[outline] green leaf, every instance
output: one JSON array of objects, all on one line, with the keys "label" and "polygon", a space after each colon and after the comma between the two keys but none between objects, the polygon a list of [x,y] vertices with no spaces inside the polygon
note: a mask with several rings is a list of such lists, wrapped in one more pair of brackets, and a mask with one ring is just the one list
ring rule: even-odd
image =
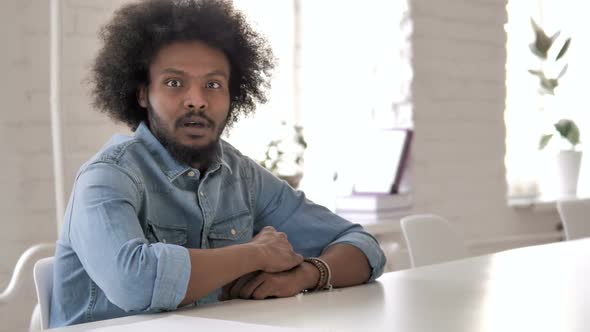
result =
[{"label": "green leaf", "polygon": [[558,76],[558,79],[564,76],[568,69],[568,66],[570,65],[566,64],[563,68]]},{"label": "green leaf", "polygon": [[544,77],[545,76],[543,72],[544,71],[538,70],[530,70],[529,68],[528,72],[533,75],[540,77]]},{"label": "green leaf", "polygon": [[538,149],[541,150],[545,148],[553,136],[553,134],[546,134],[548,135],[543,135],[540,140],[539,143]]},{"label": "green leaf", "polygon": [[296,140],[299,145],[304,149],[306,149],[308,147],[307,143],[303,137],[301,136],[297,137],[297,140]]},{"label": "green leaf", "polygon": [[546,59],[547,57],[546,52],[545,54],[538,50],[535,44],[536,43],[533,43],[529,45],[529,47],[532,53],[538,57],[542,59]]},{"label": "green leaf", "polygon": [[562,119],[553,125],[557,131],[558,131],[562,138],[566,139],[570,144],[575,147],[576,145],[580,143],[579,136],[580,136],[579,129],[573,120],[567,119]]},{"label": "green leaf", "polygon": [[[541,90],[540,88],[540,93],[553,95],[554,94],[554,90],[559,84],[559,83],[558,79],[550,79],[546,77],[544,72],[541,70],[528,70],[529,73],[538,77],[539,77]],[[568,68],[564,68],[565,71]]]},{"label": "green leaf", "polygon": [[541,77],[540,81],[541,89],[542,87],[542,92],[553,95],[554,94],[554,90],[558,85],[558,80],[556,79],[548,79],[545,77]]},{"label": "green leaf", "polygon": [[531,22],[533,29],[535,33],[535,40],[531,45],[530,43],[530,48],[533,53],[534,54],[543,59],[547,59],[547,55],[548,51],[551,47],[555,38],[559,35],[559,32],[553,35],[551,38],[547,36],[543,29],[539,27],[537,23],[531,18]]},{"label": "green leaf", "polygon": [[564,56],[567,51],[569,47],[571,42],[571,38],[568,38],[562,47],[557,56],[555,60],[557,61],[558,60]]}]

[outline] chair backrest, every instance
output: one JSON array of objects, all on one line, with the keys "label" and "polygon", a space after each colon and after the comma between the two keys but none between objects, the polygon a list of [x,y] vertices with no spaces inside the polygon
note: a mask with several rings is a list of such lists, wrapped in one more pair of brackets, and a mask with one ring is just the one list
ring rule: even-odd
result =
[{"label": "chair backrest", "polygon": [[455,233],[448,221],[441,217],[435,215],[425,214],[408,216],[401,219],[401,227],[408,249],[412,267],[434,264],[452,260],[464,258],[469,256],[463,239]]},{"label": "chair backrest", "polygon": [[580,239],[578,238],[590,237],[590,199],[583,199],[579,200],[574,200],[558,201],[557,206],[560,217],[564,227],[565,235],[567,240]]},{"label": "chair backrest", "polygon": [[49,314],[53,284],[53,273],[54,257],[49,257],[38,260],[35,264],[33,271],[34,279],[40,311],[41,326],[43,330],[48,328]]}]

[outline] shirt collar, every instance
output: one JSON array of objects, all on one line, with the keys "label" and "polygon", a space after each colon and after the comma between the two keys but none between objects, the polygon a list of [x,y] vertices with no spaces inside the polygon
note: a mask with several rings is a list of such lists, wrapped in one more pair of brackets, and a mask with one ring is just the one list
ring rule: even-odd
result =
[{"label": "shirt collar", "polygon": [[[192,169],[192,167],[173,158],[167,150],[153,134],[145,122],[141,122],[135,132],[135,137],[143,142],[146,146],[148,150],[155,158],[163,171],[171,182],[175,180],[179,176]],[[214,160],[211,164],[208,171],[214,171],[220,168],[220,165],[226,167],[230,173],[233,173],[230,166],[224,158],[223,146],[220,142],[217,146]]]}]

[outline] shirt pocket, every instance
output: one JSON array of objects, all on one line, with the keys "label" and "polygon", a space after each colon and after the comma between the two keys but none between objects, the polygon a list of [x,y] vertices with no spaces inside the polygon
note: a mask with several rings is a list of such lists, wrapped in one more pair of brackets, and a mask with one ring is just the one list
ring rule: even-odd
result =
[{"label": "shirt pocket", "polygon": [[245,243],[249,242],[252,238],[253,228],[252,218],[248,210],[247,210],[237,213],[232,216],[223,218],[218,221],[214,221],[208,234],[209,243],[211,248],[216,248]]},{"label": "shirt pocket", "polygon": [[147,223],[148,223],[146,236],[150,243],[160,242],[169,244],[173,244],[182,246],[186,245],[187,241],[187,230],[186,226],[174,225],[164,225],[153,222],[148,219]]}]

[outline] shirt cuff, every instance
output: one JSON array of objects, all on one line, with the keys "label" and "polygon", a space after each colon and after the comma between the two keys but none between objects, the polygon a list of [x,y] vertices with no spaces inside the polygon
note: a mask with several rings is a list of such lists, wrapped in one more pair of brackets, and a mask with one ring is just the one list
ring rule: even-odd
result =
[{"label": "shirt cuff", "polygon": [[168,310],[175,310],[186,295],[191,269],[190,259],[188,249],[184,247],[176,245],[159,243],[155,243],[151,245],[158,261],[156,279],[154,285],[151,304],[149,310],[157,311]]},{"label": "shirt cuff", "polygon": [[385,256],[378,243],[377,240],[367,233],[363,232],[354,232],[352,233],[348,233],[344,235],[328,245],[326,248],[337,243],[344,243],[352,245],[356,247],[364,253],[368,260],[371,270],[371,275],[368,282],[372,282],[382,274],[385,266],[386,260]]}]

